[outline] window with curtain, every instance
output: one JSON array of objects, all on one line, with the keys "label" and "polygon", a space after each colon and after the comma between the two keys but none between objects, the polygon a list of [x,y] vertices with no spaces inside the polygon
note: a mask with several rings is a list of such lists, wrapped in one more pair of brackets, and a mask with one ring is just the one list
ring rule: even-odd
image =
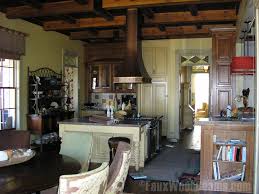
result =
[{"label": "window with curtain", "polygon": [[20,112],[16,109],[20,106],[18,106],[19,98],[18,99],[19,91],[19,72],[20,60],[21,56],[25,54],[25,40],[26,34],[20,32],[5,28],[0,26],[0,130],[2,129],[17,128],[18,112]]}]

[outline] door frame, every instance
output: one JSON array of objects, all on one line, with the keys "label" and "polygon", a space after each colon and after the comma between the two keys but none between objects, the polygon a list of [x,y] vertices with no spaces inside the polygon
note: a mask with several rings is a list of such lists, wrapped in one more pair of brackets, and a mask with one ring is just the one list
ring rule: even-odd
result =
[{"label": "door frame", "polygon": [[[181,56],[191,56],[200,55],[209,56],[209,64],[212,64],[212,49],[177,49],[175,52],[175,56],[176,56],[175,60],[176,66],[175,76],[175,80],[176,86],[175,84],[176,91],[177,91],[175,95],[176,95],[174,103],[177,105],[176,108],[175,112],[179,112],[178,113],[176,116],[176,121],[177,125],[175,137],[171,138],[173,142],[174,141],[178,141],[180,137],[180,119],[179,121],[180,113],[180,72],[181,60]],[[211,101],[211,92],[209,95],[209,105]],[[210,79],[210,83],[211,85],[211,81]],[[212,73],[210,72],[209,72],[210,74]],[[210,70],[211,72],[211,67]],[[211,80],[211,75],[210,78]]]}]

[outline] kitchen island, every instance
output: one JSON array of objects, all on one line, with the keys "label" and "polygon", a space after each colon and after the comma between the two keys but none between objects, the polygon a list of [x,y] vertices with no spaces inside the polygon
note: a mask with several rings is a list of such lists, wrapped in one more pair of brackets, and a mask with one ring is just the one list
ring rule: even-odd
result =
[{"label": "kitchen island", "polygon": [[68,120],[66,120],[59,122],[59,134],[62,139],[64,131],[74,131],[90,133],[93,135],[93,147],[91,159],[91,162],[96,163],[100,163],[109,161],[109,154],[108,139],[112,137],[126,137],[130,139],[132,147],[131,166],[135,166],[135,170],[138,171],[140,167],[144,167],[144,163],[147,156],[147,139],[146,137],[148,125],[148,121],[120,121],[119,123],[101,122],[94,122],[89,119],[89,117],[85,117],[81,118],[75,118]]},{"label": "kitchen island", "polygon": [[254,134],[255,124],[253,118],[240,120],[239,119],[223,118],[217,117],[215,118],[203,119],[195,123],[201,126],[201,135],[200,178],[200,190],[222,191],[227,192],[240,192],[251,193],[253,186],[253,177],[254,155]]}]

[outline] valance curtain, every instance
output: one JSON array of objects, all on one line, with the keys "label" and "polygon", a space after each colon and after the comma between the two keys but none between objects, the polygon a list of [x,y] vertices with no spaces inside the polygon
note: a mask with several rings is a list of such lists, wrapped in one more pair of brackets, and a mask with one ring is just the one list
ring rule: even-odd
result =
[{"label": "valance curtain", "polygon": [[16,31],[5,28],[0,26],[0,58],[11,59],[19,60],[21,56],[25,54],[25,40],[26,34]]}]

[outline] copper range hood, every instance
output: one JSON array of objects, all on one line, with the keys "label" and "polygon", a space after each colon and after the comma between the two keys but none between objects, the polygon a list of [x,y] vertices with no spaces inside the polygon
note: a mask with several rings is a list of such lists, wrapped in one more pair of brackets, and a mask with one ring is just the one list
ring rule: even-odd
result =
[{"label": "copper range hood", "polygon": [[117,76],[113,78],[113,83],[150,83],[151,79],[146,70],[143,61],[142,57],[142,53],[141,40],[139,40],[138,21],[138,10],[136,9],[128,9],[127,14],[127,24],[126,49],[126,56],[124,64],[123,64],[119,67]]}]

